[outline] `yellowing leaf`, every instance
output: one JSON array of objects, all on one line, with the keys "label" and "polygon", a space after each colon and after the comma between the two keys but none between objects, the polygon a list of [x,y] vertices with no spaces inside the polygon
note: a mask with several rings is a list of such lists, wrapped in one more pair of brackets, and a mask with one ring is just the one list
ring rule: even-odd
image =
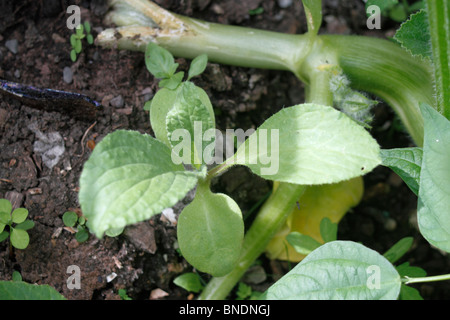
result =
[{"label": "yellowing leaf", "polygon": [[[349,209],[357,205],[361,200],[364,188],[362,176],[335,184],[320,185],[308,187],[305,192],[299,200],[298,207],[294,208],[285,225],[273,238],[266,249],[266,253],[269,259],[289,260],[295,262],[301,261],[305,256],[296,252],[292,246],[287,242],[286,237],[289,233],[296,231],[302,234],[310,236],[321,243],[324,242],[320,234],[320,223],[323,218],[327,217],[334,223],[338,223],[343,217]],[[274,183],[275,189],[279,183]]]}]

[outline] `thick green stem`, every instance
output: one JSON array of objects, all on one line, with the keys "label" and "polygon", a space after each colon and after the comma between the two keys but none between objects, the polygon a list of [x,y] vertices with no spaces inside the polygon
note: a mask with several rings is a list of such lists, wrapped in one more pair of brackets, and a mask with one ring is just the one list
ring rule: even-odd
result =
[{"label": "thick green stem", "polygon": [[233,271],[223,277],[212,278],[204,289],[199,297],[200,300],[218,300],[225,299],[236,284],[247,270],[264,251],[267,245],[274,235],[282,226],[293,209],[296,202],[304,191],[306,187],[304,186],[282,183],[272,194],[260,210],[247,233],[244,240],[241,256],[237,265]]}]

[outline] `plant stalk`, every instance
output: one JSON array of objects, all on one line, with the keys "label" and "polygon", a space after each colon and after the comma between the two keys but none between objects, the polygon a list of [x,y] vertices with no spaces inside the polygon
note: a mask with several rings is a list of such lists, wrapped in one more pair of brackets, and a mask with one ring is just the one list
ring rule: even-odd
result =
[{"label": "plant stalk", "polygon": [[405,277],[404,280],[404,284],[420,283],[427,282],[432,282],[441,281],[450,280],[450,274],[447,274],[443,275],[433,276],[423,277],[419,277],[415,278]]}]

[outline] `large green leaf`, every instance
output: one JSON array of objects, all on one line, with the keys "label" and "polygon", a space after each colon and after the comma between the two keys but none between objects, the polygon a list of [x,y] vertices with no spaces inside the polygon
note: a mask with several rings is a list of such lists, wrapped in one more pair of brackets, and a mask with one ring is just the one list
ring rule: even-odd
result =
[{"label": "large green leaf", "polygon": [[412,55],[416,55],[420,56],[424,58],[431,58],[432,54],[431,47],[431,38],[430,34],[429,29],[428,19],[426,11],[422,10],[417,13],[412,15],[411,15],[410,19],[402,24],[400,28],[395,34],[394,39],[400,43],[402,47],[409,51]]},{"label": "large green leaf", "polygon": [[385,149],[381,150],[382,165],[390,168],[397,174],[398,174],[411,190],[417,195],[419,191],[420,175],[423,153],[423,149],[415,147],[417,148],[407,148]]},{"label": "large green leaf", "polygon": [[432,244],[445,251],[450,252],[450,143],[450,121],[443,116],[431,107],[425,104],[421,104],[421,109],[424,119],[424,128],[425,132],[423,152],[423,158],[420,178],[420,182],[418,206],[418,221],[420,230],[423,236]]},{"label": "large green leaf", "polygon": [[400,291],[401,281],[399,274],[391,263],[378,253],[360,244],[349,241],[334,241],[323,245],[311,253],[293,269],[268,289],[267,294],[267,299],[272,300],[304,299],[335,300],[366,300],[397,299]]},{"label": "large green leaf", "polygon": [[378,144],[365,129],[345,115],[331,107],[313,104],[305,104],[283,109],[268,119],[238,148],[234,159],[236,163],[248,166],[256,174],[267,179],[304,185],[325,184],[334,183],[366,174],[381,163]]},{"label": "large green leaf", "polygon": [[66,300],[66,298],[53,288],[47,285],[36,285],[23,282],[13,281],[0,281],[0,300]]},{"label": "large green leaf", "polygon": [[187,261],[200,271],[205,272],[218,277],[223,276],[231,271],[235,266],[240,255],[244,234],[244,225],[240,208],[231,198],[224,194],[213,194],[208,187],[200,184],[194,199],[189,205],[184,208],[178,220],[177,233],[178,240],[181,252]]},{"label": "large green leaf", "polygon": [[80,180],[80,186],[79,199],[83,213],[87,219],[89,228],[100,238],[108,229],[119,229],[131,224],[148,219],[153,215],[160,213],[163,209],[171,206],[184,197],[188,191],[194,187],[197,181],[199,173],[184,171],[183,165],[176,165],[172,162],[170,149],[161,142],[148,135],[132,131],[119,130],[108,135],[97,145],[89,159],[85,164]]}]

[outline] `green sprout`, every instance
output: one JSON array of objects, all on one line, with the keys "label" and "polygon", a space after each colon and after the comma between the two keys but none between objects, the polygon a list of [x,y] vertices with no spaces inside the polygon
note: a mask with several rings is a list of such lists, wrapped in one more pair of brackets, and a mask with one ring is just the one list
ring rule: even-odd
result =
[{"label": "green sprout", "polygon": [[75,62],[77,58],[77,54],[80,54],[82,50],[82,39],[86,38],[86,40],[90,45],[94,43],[94,41],[93,37],[91,33],[91,27],[88,21],[87,21],[83,23],[85,24],[81,24],[75,29],[76,31],[75,33],[71,35],[70,39],[70,43],[72,48],[70,55],[72,61]]},{"label": "green sprout", "polygon": [[[12,245],[17,249],[24,249],[28,246],[30,239],[27,230],[28,230],[34,227],[34,222],[30,220],[27,220],[28,214],[28,210],[24,208],[18,208],[12,211],[12,206],[9,200],[5,199],[0,199],[0,242],[5,240],[10,236],[10,249]],[[8,227],[9,231],[5,230],[6,227]]]},{"label": "green sprout", "polygon": [[87,241],[89,237],[89,232],[85,225],[86,221],[85,217],[81,216],[79,218],[76,212],[72,211],[68,211],[63,214],[62,220],[63,219],[64,226],[74,229],[76,232],[75,236],[76,240],[80,243]]}]

